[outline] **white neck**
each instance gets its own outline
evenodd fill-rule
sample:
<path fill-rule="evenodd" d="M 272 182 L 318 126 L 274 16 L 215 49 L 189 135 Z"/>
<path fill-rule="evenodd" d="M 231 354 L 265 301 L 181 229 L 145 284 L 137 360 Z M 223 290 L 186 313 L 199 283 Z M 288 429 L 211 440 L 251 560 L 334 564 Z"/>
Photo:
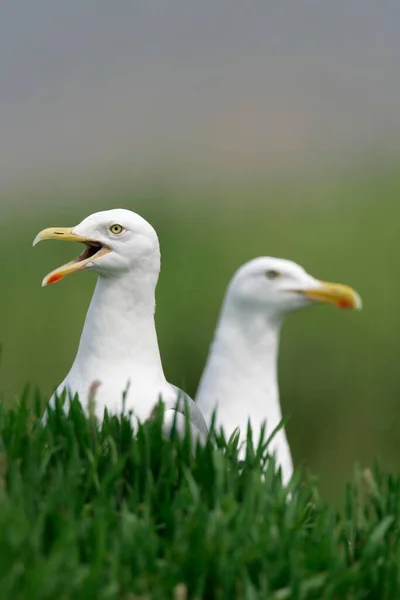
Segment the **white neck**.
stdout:
<path fill-rule="evenodd" d="M 270 319 L 264 314 L 256 315 L 250 311 L 237 314 L 228 299 L 224 304 L 205 369 L 200 382 L 196 397 L 196 401 L 208 424 L 213 412 L 217 408 L 216 423 L 218 428 L 222 426 L 228 438 L 238 426 L 241 432 L 240 441 L 245 441 L 248 419 L 252 425 L 253 442 L 258 443 L 261 424 L 266 421 L 266 437 L 278 425 L 282 418 L 279 396 L 277 365 L 281 322 Z M 282 466 L 285 481 L 289 478 L 292 472 L 292 462 L 285 432 L 282 428 L 273 440 L 271 447 L 277 454 L 278 461 Z"/>
<path fill-rule="evenodd" d="M 279 399 L 277 372 L 277 362 L 280 327 L 279 323 L 267 323 L 265 315 L 242 315 L 240 320 L 228 306 L 224 306 L 222 312 L 208 358 L 199 386 L 196 399 L 208 418 L 218 405 L 218 414 L 234 410 L 243 414 L 247 421 L 247 415 L 257 422 L 261 419 L 281 418 Z"/>
<path fill-rule="evenodd" d="M 109 278 L 99 276 L 86 318 L 73 368 L 78 364 L 82 374 L 86 371 L 93 371 L 93 362 L 100 361 L 103 365 L 108 363 L 117 364 L 119 369 L 123 369 L 125 365 L 133 379 L 141 374 L 134 372 L 135 365 L 140 365 L 140 369 L 151 369 L 154 375 L 164 379 L 155 326 L 154 316 L 155 308 L 155 285 L 154 278 L 142 272 Z"/>

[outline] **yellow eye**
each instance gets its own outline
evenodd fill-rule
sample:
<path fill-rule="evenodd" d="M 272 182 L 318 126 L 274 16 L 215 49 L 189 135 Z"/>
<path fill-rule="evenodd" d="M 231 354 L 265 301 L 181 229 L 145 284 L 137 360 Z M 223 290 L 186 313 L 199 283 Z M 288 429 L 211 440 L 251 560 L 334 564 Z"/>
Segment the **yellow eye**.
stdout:
<path fill-rule="evenodd" d="M 119 224 L 112 224 L 109 229 L 112 234 L 116 235 L 120 234 L 124 231 L 124 227 Z"/>

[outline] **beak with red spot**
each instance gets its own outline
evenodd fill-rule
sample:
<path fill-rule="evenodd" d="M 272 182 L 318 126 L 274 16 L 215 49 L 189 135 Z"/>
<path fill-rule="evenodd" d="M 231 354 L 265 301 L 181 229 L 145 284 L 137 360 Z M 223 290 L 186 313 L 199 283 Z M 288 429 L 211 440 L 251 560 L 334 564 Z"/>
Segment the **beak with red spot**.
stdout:
<path fill-rule="evenodd" d="M 362 300 L 358 293 L 352 288 L 346 285 L 321 281 L 319 281 L 317 286 L 313 286 L 307 289 L 297 291 L 313 302 L 328 303 L 336 306 L 339 308 L 343 309 L 347 308 L 359 310 L 362 308 Z"/>
<path fill-rule="evenodd" d="M 81 236 L 74 233 L 74 228 L 67 227 L 61 228 L 55 227 L 42 230 L 36 237 L 33 242 L 33 246 L 44 240 L 55 239 L 63 241 L 78 242 L 85 244 L 86 248 L 76 259 L 54 270 L 43 279 L 42 286 L 49 285 L 58 282 L 65 277 L 75 272 L 83 270 L 96 260 L 110 252 L 110 248 L 100 243 Z"/>

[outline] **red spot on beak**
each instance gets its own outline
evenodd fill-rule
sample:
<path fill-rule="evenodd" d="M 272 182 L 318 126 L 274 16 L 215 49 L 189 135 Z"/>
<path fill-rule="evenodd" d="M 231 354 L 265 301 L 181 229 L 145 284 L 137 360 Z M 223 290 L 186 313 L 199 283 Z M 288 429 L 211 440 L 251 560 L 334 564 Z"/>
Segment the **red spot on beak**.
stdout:
<path fill-rule="evenodd" d="M 56 283 L 62 279 L 63 277 L 63 275 L 61 274 L 55 273 L 48 278 L 47 283 L 50 284 Z"/>
<path fill-rule="evenodd" d="M 351 308 L 352 306 L 351 302 L 350 302 L 347 300 L 340 300 L 338 303 L 339 308 L 342 309 Z"/>

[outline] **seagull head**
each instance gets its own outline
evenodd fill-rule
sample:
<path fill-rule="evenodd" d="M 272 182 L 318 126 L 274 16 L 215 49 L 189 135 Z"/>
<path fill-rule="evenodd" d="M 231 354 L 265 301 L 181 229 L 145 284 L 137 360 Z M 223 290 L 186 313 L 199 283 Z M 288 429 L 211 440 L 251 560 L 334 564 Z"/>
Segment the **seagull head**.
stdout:
<path fill-rule="evenodd" d="M 105 277 L 117 276 L 136 269 L 148 273 L 152 273 L 157 280 L 160 267 L 160 255 L 158 237 L 152 226 L 144 219 L 134 212 L 124 209 L 112 209 L 91 214 L 75 227 L 53 227 L 42 230 L 35 238 L 33 245 L 43 240 L 53 239 L 83 243 L 86 247 L 79 256 L 70 262 L 54 270 L 44 278 L 42 285 L 48 285 L 59 281 L 69 274 L 84 270 L 92 270 Z"/>
<path fill-rule="evenodd" d="M 342 308 L 360 309 L 362 305 L 361 298 L 355 290 L 346 285 L 322 281 L 307 273 L 300 265 L 288 260 L 270 257 L 258 257 L 240 267 L 233 277 L 229 286 L 228 297 L 230 305 L 238 308 L 242 314 L 246 311 L 252 314 L 262 314 L 280 321 L 291 312 L 295 311 L 301 308 L 319 303 L 327 303 Z"/>

